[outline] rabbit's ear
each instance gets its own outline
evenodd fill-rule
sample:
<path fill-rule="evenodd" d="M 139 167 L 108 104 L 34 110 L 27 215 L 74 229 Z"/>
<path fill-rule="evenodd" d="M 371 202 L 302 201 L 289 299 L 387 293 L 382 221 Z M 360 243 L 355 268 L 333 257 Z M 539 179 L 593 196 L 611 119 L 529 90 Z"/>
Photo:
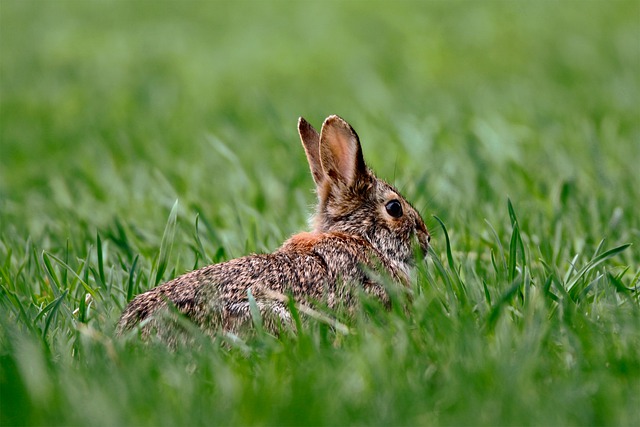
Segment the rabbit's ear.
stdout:
<path fill-rule="evenodd" d="M 324 122 L 321 130 L 320 141 L 320 154 L 322 167 L 326 176 L 334 182 L 340 182 L 348 187 L 352 187 L 358 179 L 367 175 L 367 171 L 362 152 L 358 136 L 351 126 L 341 118 L 336 115 L 331 115 Z"/>
<path fill-rule="evenodd" d="M 303 147 L 305 151 L 306 155 L 315 184 L 319 186 L 324 179 L 324 174 L 320 159 L 320 151 L 319 147 L 320 137 L 319 133 L 301 116 L 298 121 L 298 130 Z"/>

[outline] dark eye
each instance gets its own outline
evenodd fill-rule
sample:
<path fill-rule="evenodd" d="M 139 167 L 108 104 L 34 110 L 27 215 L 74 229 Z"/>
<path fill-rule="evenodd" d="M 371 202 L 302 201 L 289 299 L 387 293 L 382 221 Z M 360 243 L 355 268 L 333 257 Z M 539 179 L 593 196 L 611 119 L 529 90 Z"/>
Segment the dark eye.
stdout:
<path fill-rule="evenodd" d="M 390 200 L 385 206 L 387 213 L 391 216 L 395 218 L 400 218 L 403 214 L 403 212 L 401 204 L 398 200 Z"/>

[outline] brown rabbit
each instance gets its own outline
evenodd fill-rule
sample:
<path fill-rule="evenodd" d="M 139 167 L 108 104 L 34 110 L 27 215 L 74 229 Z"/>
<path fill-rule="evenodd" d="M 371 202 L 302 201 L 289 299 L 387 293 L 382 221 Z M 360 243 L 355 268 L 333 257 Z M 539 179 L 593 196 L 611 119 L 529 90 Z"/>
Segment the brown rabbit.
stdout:
<path fill-rule="evenodd" d="M 413 244 L 416 240 L 423 252 L 427 253 L 430 236 L 420 215 L 392 186 L 377 178 L 365 164 L 358 136 L 346 121 L 333 114 L 324 121 L 320 134 L 303 118 L 299 118 L 298 129 L 317 190 L 318 204 L 312 231 L 294 235 L 272 254 L 255 254 L 209 266 L 190 272 L 135 297 L 125 309 L 119 320 L 117 330 L 119 335 L 140 323 L 143 337 L 154 333 L 166 340 L 174 340 L 167 315 L 177 310 L 212 336 L 221 331 L 235 331 L 251 321 L 249 290 L 262 314 L 265 327 L 275 332 L 279 322 L 290 323 L 290 315 L 283 300 L 273 295 L 289 294 L 297 301 L 325 301 L 330 308 L 338 303 L 349 304 L 356 289 L 360 288 L 386 302 L 388 297 L 384 288 L 366 273 L 381 266 L 384 274 L 406 286 L 414 255 Z M 176 307 L 169 311 L 168 303 Z"/>

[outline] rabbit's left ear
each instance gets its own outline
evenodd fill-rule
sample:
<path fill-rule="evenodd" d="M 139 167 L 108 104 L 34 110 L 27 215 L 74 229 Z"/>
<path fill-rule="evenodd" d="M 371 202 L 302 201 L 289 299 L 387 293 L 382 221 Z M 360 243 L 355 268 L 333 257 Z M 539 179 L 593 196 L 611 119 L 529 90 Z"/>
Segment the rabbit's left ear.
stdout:
<path fill-rule="evenodd" d="M 298 130 L 302 144 L 304 148 L 313 178 L 316 186 L 319 186 L 324 179 L 324 171 L 323 171 L 320 159 L 320 148 L 319 150 L 320 137 L 319 133 L 301 116 L 298 121 Z"/>
<path fill-rule="evenodd" d="M 367 171 L 358 136 L 351 126 L 345 121 L 337 115 L 332 115 L 325 120 L 322 127 L 320 137 L 320 157 L 322 166 L 325 176 L 334 182 L 338 182 L 350 187 L 354 186 L 358 179 L 367 176 Z"/>

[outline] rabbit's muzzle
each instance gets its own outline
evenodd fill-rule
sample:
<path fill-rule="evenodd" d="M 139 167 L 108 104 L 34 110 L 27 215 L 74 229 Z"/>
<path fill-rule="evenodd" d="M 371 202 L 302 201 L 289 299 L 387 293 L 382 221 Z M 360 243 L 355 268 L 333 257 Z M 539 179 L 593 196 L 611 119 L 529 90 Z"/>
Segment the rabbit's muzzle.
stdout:
<path fill-rule="evenodd" d="M 415 232 L 415 239 L 420 250 L 422 258 L 426 258 L 428 254 L 429 249 L 429 245 L 431 237 L 424 224 L 419 224 Z"/>

